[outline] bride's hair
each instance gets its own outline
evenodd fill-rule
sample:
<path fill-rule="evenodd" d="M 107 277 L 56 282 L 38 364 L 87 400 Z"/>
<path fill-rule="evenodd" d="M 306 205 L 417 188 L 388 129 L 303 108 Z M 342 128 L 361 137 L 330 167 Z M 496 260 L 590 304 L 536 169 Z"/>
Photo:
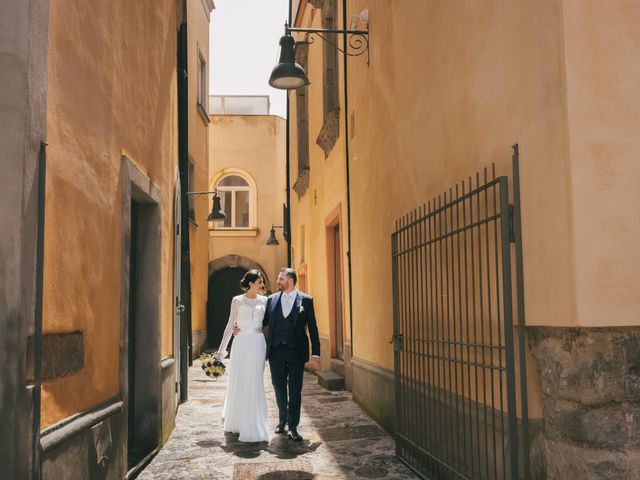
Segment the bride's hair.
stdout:
<path fill-rule="evenodd" d="M 253 269 L 247 271 L 240 282 L 241 288 L 246 291 L 250 288 L 250 283 L 256 282 L 259 278 L 263 278 L 262 274 L 258 269 Z"/>

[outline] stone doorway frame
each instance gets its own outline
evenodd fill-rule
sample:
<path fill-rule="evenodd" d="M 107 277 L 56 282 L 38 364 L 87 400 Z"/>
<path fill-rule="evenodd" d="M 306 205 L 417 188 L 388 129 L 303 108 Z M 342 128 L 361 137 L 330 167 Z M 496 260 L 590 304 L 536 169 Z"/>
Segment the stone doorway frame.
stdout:
<path fill-rule="evenodd" d="M 161 285 L 160 281 L 162 236 L 162 192 L 137 165 L 124 155 L 122 161 L 122 214 L 121 301 L 120 394 L 124 405 L 123 426 L 123 440 L 127 440 L 129 396 L 135 392 L 130 392 L 128 383 L 129 347 L 129 284 L 131 233 L 131 202 L 136 202 L 141 213 L 138 228 L 145 245 L 140 245 L 139 270 L 141 281 L 139 292 L 139 328 L 141 336 L 136 343 L 141 354 L 136 370 L 139 379 L 138 383 L 135 412 L 136 422 L 140 427 L 137 436 L 138 443 L 152 451 L 161 445 L 162 434 L 161 339 Z M 123 451 L 125 466 L 127 452 Z"/>
<path fill-rule="evenodd" d="M 208 282 L 210 282 L 213 274 L 225 268 L 242 268 L 247 270 L 258 269 L 263 275 L 265 284 L 265 288 L 269 291 L 271 291 L 271 285 L 267 274 L 262 266 L 250 258 L 234 254 L 230 254 L 218 258 L 209 262 L 208 269 Z"/>

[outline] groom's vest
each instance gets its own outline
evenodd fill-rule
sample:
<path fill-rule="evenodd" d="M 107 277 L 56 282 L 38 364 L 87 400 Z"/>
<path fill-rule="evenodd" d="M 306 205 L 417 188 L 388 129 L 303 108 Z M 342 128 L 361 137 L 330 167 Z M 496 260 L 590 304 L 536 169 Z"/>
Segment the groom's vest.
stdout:
<path fill-rule="evenodd" d="M 275 315 L 274 331 L 271 344 L 272 347 L 278 347 L 281 343 L 291 348 L 295 348 L 293 332 L 294 331 L 293 316 L 294 308 L 292 308 L 290 313 L 286 318 L 282 311 L 282 304 L 280 299 L 275 309 Z"/>

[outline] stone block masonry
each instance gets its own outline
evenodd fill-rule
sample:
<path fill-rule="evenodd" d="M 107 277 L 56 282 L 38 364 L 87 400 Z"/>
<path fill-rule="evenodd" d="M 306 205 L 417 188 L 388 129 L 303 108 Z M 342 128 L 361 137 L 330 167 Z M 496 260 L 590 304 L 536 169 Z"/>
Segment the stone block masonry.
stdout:
<path fill-rule="evenodd" d="M 571 328 L 529 327 L 528 332 L 531 349 L 540 378 L 544 399 L 544 429 L 542 437 L 542 448 L 547 480 L 577 478 L 584 480 L 628 480 L 640 478 L 640 327 L 598 328 Z"/>

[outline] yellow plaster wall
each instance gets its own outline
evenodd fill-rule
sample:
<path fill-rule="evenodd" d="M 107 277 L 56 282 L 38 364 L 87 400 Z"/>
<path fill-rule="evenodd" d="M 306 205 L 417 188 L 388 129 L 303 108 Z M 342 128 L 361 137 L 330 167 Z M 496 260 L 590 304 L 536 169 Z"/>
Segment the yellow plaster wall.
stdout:
<path fill-rule="evenodd" d="M 564 50 L 566 59 L 568 136 L 571 168 L 571 184 L 575 249 L 576 307 L 579 324 L 586 326 L 635 325 L 640 324 L 640 284 L 637 280 L 640 263 L 638 248 L 640 225 L 635 209 L 640 202 L 640 168 L 638 140 L 640 136 L 640 98 L 638 94 L 640 34 L 640 3 L 633 1 L 605 3 L 592 0 L 566 1 L 562 2 L 564 22 Z"/>
<path fill-rule="evenodd" d="M 282 206 L 286 201 L 285 192 L 285 122 L 281 117 L 258 115 L 254 116 L 233 115 L 211 116 L 209 169 L 210 175 L 209 189 L 213 189 L 217 180 L 231 168 L 239 169 L 250 175 L 256 183 L 257 195 L 257 232 L 248 236 L 237 236 L 231 232 L 225 237 L 212 230 L 213 224 L 209 223 L 209 261 L 231 254 L 247 257 L 262 266 L 274 291 L 277 272 L 286 265 L 287 258 L 286 243 L 282 235 L 282 229 L 276 229 L 276 234 L 280 242 L 279 246 L 267 246 L 271 225 L 283 225 Z"/>
<path fill-rule="evenodd" d="M 309 110 L 309 166 L 310 170 L 309 187 L 301 198 L 292 190 L 292 225 L 294 253 L 305 251 L 304 263 L 299 254 L 293 256 L 295 269 L 306 268 L 307 290 L 315 299 L 314 304 L 320 336 L 329 338 L 331 334 L 331 317 L 329 300 L 328 258 L 326 235 L 326 227 L 327 217 L 338 209 L 342 217 L 341 231 L 343 251 L 343 316 L 345 340 L 350 341 L 349 320 L 348 316 L 349 306 L 347 273 L 346 185 L 344 144 L 340 138 L 326 158 L 324 152 L 316 143 L 316 139 L 323 125 L 323 106 L 322 102 L 323 88 L 321 78 L 323 66 L 321 40 L 309 47 L 307 72 L 312 83 L 308 86 Z M 295 93 L 290 93 L 291 105 L 291 182 L 295 184 L 298 174 Z M 298 24 L 314 28 L 322 28 L 320 12 L 314 9 L 307 8 L 304 17 L 300 18 Z M 305 246 L 300 245 L 302 226 L 305 230 Z M 341 112 L 340 117 L 340 133 L 344 133 L 344 120 Z M 304 41 L 304 35 L 297 34 L 296 41 Z M 339 90 L 342 91 L 342 75 L 339 75 Z M 339 64 L 342 56 L 338 56 Z"/>
<path fill-rule="evenodd" d="M 392 332 L 390 238 L 395 219 L 494 161 L 499 174 L 511 174 L 511 144 L 517 142 L 521 145 L 521 165 L 527 323 L 532 324 L 576 324 L 569 187 L 563 60 L 560 47 L 562 30 L 559 4 L 555 1 L 539 2 L 534 6 L 524 3 L 500 1 L 478 3 L 469 1 L 460 3 L 407 2 L 384 6 L 374 2 L 358 2 L 354 9 L 369 7 L 372 63 L 368 68 L 362 60 L 350 62 L 350 114 L 356 118 L 352 151 L 353 245 L 354 285 L 367 285 L 367 295 L 354 300 L 356 355 L 391 368 L 393 363 L 392 346 L 388 343 Z M 383 326 L 367 336 L 367 343 L 358 342 L 358 328 L 364 332 L 371 323 Z M 416 18 L 425 19 L 422 28 L 413 28 Z"/>
<path fill-rule="evenodd" d="M 619 299 L 617 323 L 626 311 L 629 322 L 638 297 L 631 288 L 623 289 L 636 262 L 604 278 L 599 271 L 616 243 L 605 235 L 594 261 L 582 262 L 603 236 L 589 230 L 601 223 L 629 234 L 631 219 L 606 219 L 604 203 L 595 218 L 587 218 L 594 189 L 575 190 L 584 156 L 575 154 L 579 139 L 590 135 L 589 129 L 580 128 L 586 112 L 592 114 L 590 128 L 596 120 L 596 113 L 607 113 L 607 142 L 616 145 L 615 185 L 628 187 L 615 198 L 636 199 L 622 172 L 637 172 L 631 164 L 632 151 L 621 151 L 637 129 L 636 104 L 632 102 L 614 122 L 614 107 L 630 96 L 637 65 L 627 65 L 635 11 L 632 7 L 599 18 L 611 20 L 606 27 L 596 28 L 594 36 L 587 36 L 587 27 L 598 21 L 600 8 L 582 8 L 580 2 L 571 2 L 571 8 L 555 0 L 532 3 L 501 0 L 485 2 L 378 2 L 358 0 L 349 3 L 350 16 L 369 9 L 370 66 L 365 57 L 349 58 L 349 110 L 351 178 L 354 356 L 386 368 L 393 369 L 393 350 L 389 340 L 393 332 L 390 239 L 397 218 L 495 161 L 498 174 L 511 175 L 511 143 L 520 143 L 524 247 L 525 299 L 528 325 L 587 325 L 590 319 L 583 312 L 597 302 Z M 314 142 L 322 122 L 322 65 L 319 41 L 309 46 L 311 181 L 309 190 L 294 207 L 294 234 L 302 223 L 306 228 L 310 289 L 317 299 L 321 333 L 327 335 L 326 288 L 326 247 L 323 218 L 339 200 L 344 202 L 344 137 L 340 139 L 327 160 Z M 575 77 L 593 88 L 595 70 L 603 66 L 603 57 L 609 58 L 602 80 L 621 82 L 622 88 L 603 106 L 594 93 L 581 91 Z M 618 25 L 628 38 L 612 56 L 605 53 Z M 319 13 L 308 8 L 301 25 L 320 27 Z M 603 306 L 591 316 L 593 323 L 606 326 L 613 315 L 602 315 Z M 535 375 L 530 373 L 530 391 L 534 401 L 540 396 Z M 593 160 L 581 182 L 594 181 L 597 166 Z M 568 26 L 573 8 L 583 27 Z M 583 35 L 600 45 L 591 55 Z M 616 259 L 637 259 L 628 247 Z M 533 401 L 530 414 L 537 417 L 542 407 Z M 572 107 L 572 95 L 580 93 L 580 107 Z M 577 304 L 588 294 L 592 300 L 578 310 Z M 291 139 L 296 138 L 294 114 Z M 608 283 L 618 287 L 605 294 Z M 587 92 L 593 102 L 582 102 Z"/>
<path fill-rule="evenodd" d="M 122 185 L 121 156 L 126 155 L 160 188 L 162 195 L 162 298 L 166 298 L 161 310 L 162 340 L 172 337 L 171 287 L 173 185 L 177 158 L 176 65 L 176 13 L 174 4 L 149 1 L 129 2 L 91 2 L 71 0 L 52 2 L 50 8 L 47 138 L 47 190 L 44 280 L 44 332 L 48 333 L 81 330 L 84 335 L 84 367 L 79 373 L 43 382 L 42 427 L 46 426 L 118 394 L 120 323 L 120 298 L 122 218 Z"/>
<path fill-rule="evenodd" d="M 207 61 L 207 71 L 209 63 L 209 20 L 204 11 L 201 0 L 188 0 L 188 39 L 189 51 L 188 55 L 189 123 L 189 154 L 195 168 L 195 185 L 190 185 L 190 191 L 208 191 L 209 118 L 207 111 L 207 104 L 198 106 L 198 87 L 199 83 L 198 70 L 199 50 Z M 192 296 L 191 303 L 192 331 L 204 330 L 206 326 L 207 278 L 208 264 L 208 240 L 207 217 L 209 213 L 208 207 L 211 196 L 200 196 L 194 200 L 196 224 L 190 223 L 191 284 Z M 208 95 L 204 98 L 208 100 Z"/>

